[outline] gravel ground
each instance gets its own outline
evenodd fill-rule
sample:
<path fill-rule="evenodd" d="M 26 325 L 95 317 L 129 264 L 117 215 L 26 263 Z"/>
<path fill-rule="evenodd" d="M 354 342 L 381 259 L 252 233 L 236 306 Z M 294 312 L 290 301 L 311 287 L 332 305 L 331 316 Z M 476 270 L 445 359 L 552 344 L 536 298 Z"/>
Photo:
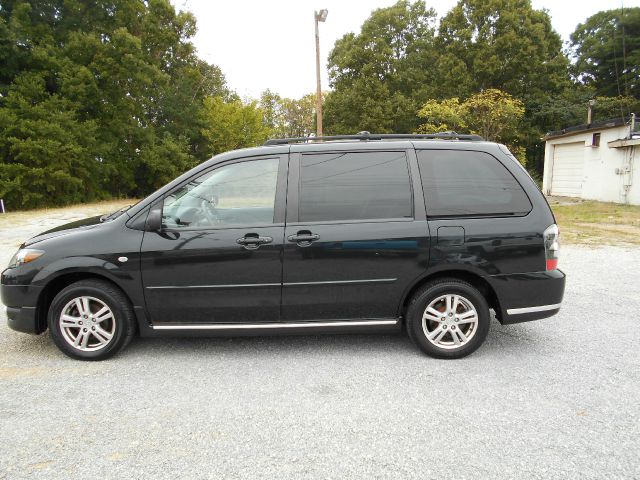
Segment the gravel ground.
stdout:
<path fill-rule="evenodd" d="M 6 214 L 0 214 L 0 269 L 7 265 L 10 258 L 20 245 L 27 239 L 39 233 L 63 224 L 93 216 L 100 215 L 117 210 L 127 205 L 133 204 L 137 200 L 129 199 L 90 203 L 82 205 L 75 205 L 68 207 L 38 210 L 10 212 Z"/>
<path fill-rule="evenodd" d="M 484 346 L 470 357 L 452 362 L 425 358 L 404 336 L 322 336 L 221 339 L 137 339 L 119 356 L 107 362 L 89 363 L 70 360 L 57 351 L 47 335 L 35 337 L 8 330 L 4 310 L 0 314 L 0 479 L 134 478 L 138 479 L 303 478 L 452 478 L 640 478 L 640 328 L 640 248 L 564 246 L 560 265 L 569 276 L 563 309 L 558 316 L 541 321 L 504 327 L 495 322 Z M 0 249 L 3 265 L 11 254 L 3 244 Z"/>

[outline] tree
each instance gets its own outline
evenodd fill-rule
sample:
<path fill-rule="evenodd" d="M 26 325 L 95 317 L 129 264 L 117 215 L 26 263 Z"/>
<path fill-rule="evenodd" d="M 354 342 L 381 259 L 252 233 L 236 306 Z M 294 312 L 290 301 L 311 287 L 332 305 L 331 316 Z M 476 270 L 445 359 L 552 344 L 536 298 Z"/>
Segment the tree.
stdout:
<path fill-rule="evenodd" d="M 9 161 L 0 162 L 0 198 L 4 199 L 6 204 L 15 207 L 33 207 L 44 204 L 50 198 L 63 198 L 71 202 L 95 199 L 104 197 L 101 183 L 105 173 L 103 166 L 93 155 L 97 124 L 92 121 L 79 119 L 71 102 L 58 95 L 49 95 L 46 91 L 44 78 L 36 74 L 20 76 L 12 85 L 4 102 L 5 108 L 0 109 L 0 155 Z"/>
<path fill-rule="evenodd" d="M 315 106 L 316 99 L 315 94 L 311 93 L 304 96 L 299 99 L 283 98 L 267 89 L 262 94 L 259 104 L 264 114 L 264 124 L 271 130 L 270 135 L 274 137 L 305 137 L 311 135 L 315 130 Z"/>
<path fill-rule="evenodd" d="M 525 116 L 521 123 L 519 143 L 526 148 L 527 165 L 541 173 L 544 150 L 540 139 L 548 129 L 549 125 L 539 122 L 549 116 L 541 108 L 551 100 L 563 96 L 571 88 L 567 58 L 563 52 L 561 37 L 553 30 L 548 12 L 533 9 L 530 0 L 459 0 L 457 4 L 442 20 L 439 27 L 438 46 L 442 54 L 435 65 L 440 79 L 438 97 L 443 98 L 456 96 L 464 98 L 476 92 L 487 89 L 499 89 L 522 101 L 525 108 Z"/>
<path fill-rule="evenodd" d="M 282 115 L 282 97 L 278 94 L 268 89 L 261 93 L 259 105 L 263 112 L 263 124 L 275 134 L 279 130 L 279 126 L 282 121 L 281 119 Z"/>
<path fill-rule="evenodd" d="M 437 58 L 434 42 L 436 12 L 427 8 L 424 1 L 417 1 L 412 4 L 405 0 L 400 0 L 394 6 L 375 10 L 364 23 L 359 34 L 349 33 L 337 41 L 329 56 L 329 76 L 333 91 L 327 95 L 325 110 L 326 130 L 331 133 L 352 133 L 362 130 L 381 132 L 408 132 L 418 127 L 415 113 L 420 105 L 429 98 L 432 85 L 436 80 L 435 73 L 431 67 Z"/>
<path fill-rule="evenodd" d="M 508 143 L 516 155 L 522 157 L 522 149 L 518 145 L 519 133 L 518 128 L 525 112 L 523 103 L 519 100 L 506 93 L 496 89 L 488 89 L 471 96 L 463 101 L 456 97 L 446 99 L 442 101 L 430 100 L 419 110 L 418 116 L 427 121 L 419 127 L 418 131 L 426 133 L 454 130 L 458 133 L 471 133 L 478 134 L 487 140 L 491 141 Z"/>
<path fill-rule="evenodd" d="M 227 102 L 221 97 L 209 97 L 204 100 L 204 107 L 201 112 L 201 117 L 203 125 L 202 134 L 208 141 L 208 155 L 214 155 L 226 151 L 245 147 L 256 146 L 264 142 L 269 136 L 271 131 L 264 123 L 263 113 L 255 101 L 244 103 L 240 100 Z"/>
<path fill-rule="evenodd" d="M 437 62 L 441 88 L 440 93 L 444 96 L 465 96 L 484 89 L 496 88 L 529 102 L 562 92 L 569 84 L 568 61 L 562 50 L 562 39 L 552 28 L 549 15 L 544 11 L 533 9 L 529 0 L 461 0 L 440 22 L 438 41 L 442 54 Z"/>
<path fill-rule="evenodd" d="M 0 97 L 0 198 L 10 199 L 13 208 L 69 203 L 116 195 L 144 195 L 187 168 L 206 158 L 209 147 L 204 137 L 201 111 L 205 97 L 213 95 L 231 100 L 235 97 L 227 88 L 220 69 L 197 58 L 190 39 L 196 32 L 195 19 L 190 13 L 176 12 L 168 0 L 103 0 L 96 2 L 73 0 L 49 0 L 43 3 L 20 0 L 0 0 Z"/>
<path fill-rule="evenodd" d="M 567 127 L 586 123 L 589 101 L 595 101 L 592 107 L 592 122 L 608 120 L 615 118 L 628 120 L 631 112 L 640 112 L 640 100 L 633 97 L 606 97 L 596 96 L 592 87 L 576 84 L 575 88 L 569 89 L 562 95 L 555 97 L 551 97 L 541 105 L 539 109 L 532 114 L 536 123 L 546 125 L 548 130 L 559 130 Z"/>
<path fill-rule="evenodd" d="M 310 93 L 298 99 L 283 98 L 282 103 L 282 124 L 281 128 L 282 136 L 287 137 L 305 137 L 315 133 L 315 127 L 316 94 Z"/>
<path fill-rule="evenodd" d="M 632 96 L 640 100 L 640 8 L 630 8 L 604 11 L 598 12 L 577 26 L 571 37 L 571 48 L 575 61 L 573 72 L 578 82 L 595 87 L 595 95 L 612 97 L 619 96 Z"/>

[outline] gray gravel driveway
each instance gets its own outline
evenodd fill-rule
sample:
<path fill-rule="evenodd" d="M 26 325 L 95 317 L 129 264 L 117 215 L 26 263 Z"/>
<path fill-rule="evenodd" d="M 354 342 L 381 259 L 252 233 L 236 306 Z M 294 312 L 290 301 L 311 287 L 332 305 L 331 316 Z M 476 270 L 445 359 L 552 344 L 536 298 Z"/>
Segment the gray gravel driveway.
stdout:
<path fill-rule="evenodd" d="M 484 346 L 470 357 L 455 361 L 434 360 L 421 354 L 404 336 L 318 336 L 223 339 L 136 339 L 120 356 L 100 364 L 72 361 L 58 352 L 46 334 L 37 338 L 8 330 L 4 310 L 0 315 L 0 479 L 136 478 L 249 479 L 441 478 L 640 478 L 640 249 L 613 247 L 595 248 L 563 247 L 561 266 L 569 276 L 564 305 L 558 317 L 504 328 L 495 322 Z"/>

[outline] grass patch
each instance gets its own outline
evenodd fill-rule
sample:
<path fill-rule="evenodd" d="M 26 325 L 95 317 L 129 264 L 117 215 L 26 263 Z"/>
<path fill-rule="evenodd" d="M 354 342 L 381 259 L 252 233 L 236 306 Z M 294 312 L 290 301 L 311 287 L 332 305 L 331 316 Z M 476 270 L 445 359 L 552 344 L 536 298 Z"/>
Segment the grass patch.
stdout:
<path fill-rule="evenodd" d="M 640 206 L 593 201 L 584 201 L 566 198 L 552 197 L 549 201 L 561 231 L 562 242 L 595 245 L 640 245 Z"/>

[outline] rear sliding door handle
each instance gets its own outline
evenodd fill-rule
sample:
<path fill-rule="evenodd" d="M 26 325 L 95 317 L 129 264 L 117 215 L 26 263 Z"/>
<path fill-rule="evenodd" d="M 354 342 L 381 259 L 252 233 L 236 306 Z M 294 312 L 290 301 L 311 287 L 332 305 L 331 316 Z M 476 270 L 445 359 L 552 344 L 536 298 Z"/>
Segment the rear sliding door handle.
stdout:
<path fill-rule="evenodd" d="M 297 234 L 288 236 L 287 239 L 290 242 L 294 242 L 301 246 L 309 246 L 313 242 L 319 239 L 321 237 L 317 234 L 313 234 L 309 232 L 298 232 Z"/>

